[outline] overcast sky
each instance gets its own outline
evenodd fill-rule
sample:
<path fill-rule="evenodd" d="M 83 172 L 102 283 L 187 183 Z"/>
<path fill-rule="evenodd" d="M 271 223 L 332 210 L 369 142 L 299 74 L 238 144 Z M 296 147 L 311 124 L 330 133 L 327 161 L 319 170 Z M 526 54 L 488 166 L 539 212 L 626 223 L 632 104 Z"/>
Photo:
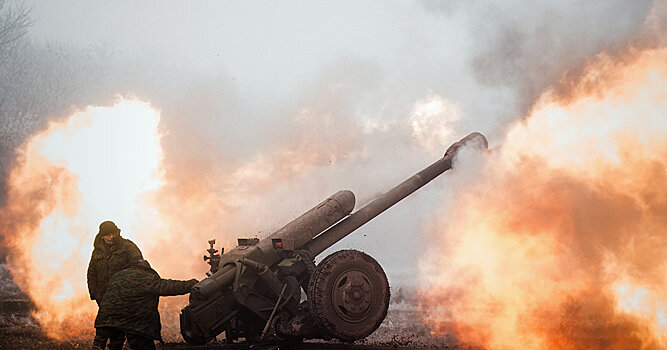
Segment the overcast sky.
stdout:
<path fill-rule="evenodd" d="M 415 30 L 425 26 L 426 14 L 413 4 L 396 4 L 381 2 L 311 2 L 296 1 L 232 2 L 208 1 L 193 2 L 173 1 L 98 1 L 76 0 L 61 2 L 34 2 L 33 8 L 34 27 L 32 31 L 33 36 L 40 39 L 61 41 L 83 46 L 94 45 L 111 45 L 127 55 L 167 61 L 184 69 L 212 74 L 225 74 L 230 79 L 234 79 L 242 91 L 253 96 L 266 95 L 283 96 L 319 73 L 326 65 L 344 57 L 372 60 L 391 70 L 401 64 L 414 64 L 414 61 L 396 62 L 397 56 L 410 57 L 400 52 L 413 51 Z M 437 41 L 447 42 L 453 52 L 459 51 L 465 33 L 452 31 L 442 32 L 442 28 L 434 27 L 433 35 L 420 37 L 421 45 L 437 48 Z M 443 33 L 451 37 L 462 36 L 461 41 L 443 39 Z"/>

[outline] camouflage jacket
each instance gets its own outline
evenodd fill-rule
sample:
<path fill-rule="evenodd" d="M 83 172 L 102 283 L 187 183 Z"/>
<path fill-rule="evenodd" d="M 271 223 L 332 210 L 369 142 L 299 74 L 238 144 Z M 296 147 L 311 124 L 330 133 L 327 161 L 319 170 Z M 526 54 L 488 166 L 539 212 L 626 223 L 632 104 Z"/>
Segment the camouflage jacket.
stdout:
<path fill-rule="evenodd" d="M 158 310 L 159 296 L 180 295 L 188 293 L 195 283 L 194 281 L 183 281 L 163 279 L 150 267 L 133 265 L 116 273 L 112 278 L 106 293 L 100 305 L 99 311 L 95 321 L 95 327 L 113 327 L 131 333 L 158 340 L 160 339 L 161 325 Z"/>
<path fill-rule="evenodd" d="M 114 244 L 110 246 L 106 245 L 99 233 L 95 238 L 94 242 L 94 246 L 87 272 L 87 280 L 90 298 L 99 302 L 106 291 L 108 282 L 113 274 L 121 270 L 129 263 L 143 258 L 141 252 L 133 242 L 120 236 L 116 237 Z"/>

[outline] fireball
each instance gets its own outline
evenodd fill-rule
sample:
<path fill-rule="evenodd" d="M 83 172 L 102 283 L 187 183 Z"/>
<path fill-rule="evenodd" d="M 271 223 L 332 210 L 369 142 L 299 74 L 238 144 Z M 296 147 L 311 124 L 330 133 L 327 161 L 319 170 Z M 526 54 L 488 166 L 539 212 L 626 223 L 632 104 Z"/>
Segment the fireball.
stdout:
<path fill-rule="evenodd" d="M 142 245 L 148 239 L 137 234 L 133 227 L 156 214 L 146 202 L 146 197 L 162 185 L 160 166 L 162 156 L 158 126 L 161 115 L 148 104 L 134 100 L 123 100 L 111 107 L 88 107 L 60 121 L 53 122 L 42 132 L 29 139 L 20 149 L 16 164 L 9 177 L 7 205 L 0 210 L 0 218 L 3 224 L 5 244 L 9 247 L 8 265 L 15 281 L 31 298 L 36 306 L 35 316 L 49 337 L 60 339 L 91 334 L 97 306 L 89 298 L 86 286 L 86 268 L 93 248 L 92 243 L 100 222 L 111 219 L 120 225 L 123 235 Z"/>
<path fill-rule="evenodd" d="M 527 116 L 510 129 L 502 147 L 487 157 L 483 171 L 466 181 L 453 197 L 456 203 L 430 233 L 440 241 L 420 261 L 423 288 L 421 302 L 434 333 L 452 332 L 462 343 L 492 349 L 653 349 L 667 347 L 667 144 L 667 49 L 631 50 L 618 57 L 602 54 L 588 65 L 580 79 L 568 83 L 567 94 L 555 90 L 544 93 Z M 458 177 L 466 176 L 466 163 L 459 163 Z"/>

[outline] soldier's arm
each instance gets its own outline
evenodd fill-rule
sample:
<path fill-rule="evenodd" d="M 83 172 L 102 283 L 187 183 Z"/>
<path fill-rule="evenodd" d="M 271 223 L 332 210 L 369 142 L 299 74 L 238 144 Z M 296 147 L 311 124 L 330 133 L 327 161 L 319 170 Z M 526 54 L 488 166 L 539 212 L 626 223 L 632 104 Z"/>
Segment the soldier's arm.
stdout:
<path fill-rule="evenodd" d="M 87 273 L 87 283 L 91 300 L 96 300 L 97 298 L 96 291 L 93 289 L 97 286 L 98 278 L 97 280 L 97 275 L 94 269 L 92 255 L 88 266 Z"/>
<path fill-rule="evenodd" d="M 153 294 L 164 296 L 168 296 L 181 295 L 189 293 L 191 288 L 196 284 L 196 280 L 187 280 L 189 281 L 178 280 L 162 279 L 156 277 L 151 285 L 150 292 Z"/>

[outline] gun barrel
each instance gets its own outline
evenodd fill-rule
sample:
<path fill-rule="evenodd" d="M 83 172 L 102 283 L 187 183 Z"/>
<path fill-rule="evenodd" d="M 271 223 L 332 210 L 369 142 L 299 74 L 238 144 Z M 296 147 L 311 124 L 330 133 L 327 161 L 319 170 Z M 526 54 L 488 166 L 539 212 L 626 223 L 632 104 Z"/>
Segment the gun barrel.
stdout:
<path fill-rule="evenodd" d="M 331 227 L 303 245 L 302 249 L 307 251 L 314 257 L 318 255 L 328 248 L 406 197 L 451 168 L 453 159 L 461 146 L 468 143 L 474 143 L 474 145 L 484 150 L 488 149 L 488 142 L 482 134 L 474 132 L 450 146 L 443 157 L 429 166 L 377 198 L 335 225 Z"/>
<path fill-rule="evenodd" d="M 258 245 L 263 251 L 268 251 L 271 247 L 272 239 L 281 239 L 284 241 L 291 241 L 295 247 L 300 246 L 307 242 L 335 223 L 349 215 L 355 207 L 355 195 L 350 190 L 342 190 L 337 192 L 316 206 L 273 233 L 267 238 L 262 240 Z"/>

